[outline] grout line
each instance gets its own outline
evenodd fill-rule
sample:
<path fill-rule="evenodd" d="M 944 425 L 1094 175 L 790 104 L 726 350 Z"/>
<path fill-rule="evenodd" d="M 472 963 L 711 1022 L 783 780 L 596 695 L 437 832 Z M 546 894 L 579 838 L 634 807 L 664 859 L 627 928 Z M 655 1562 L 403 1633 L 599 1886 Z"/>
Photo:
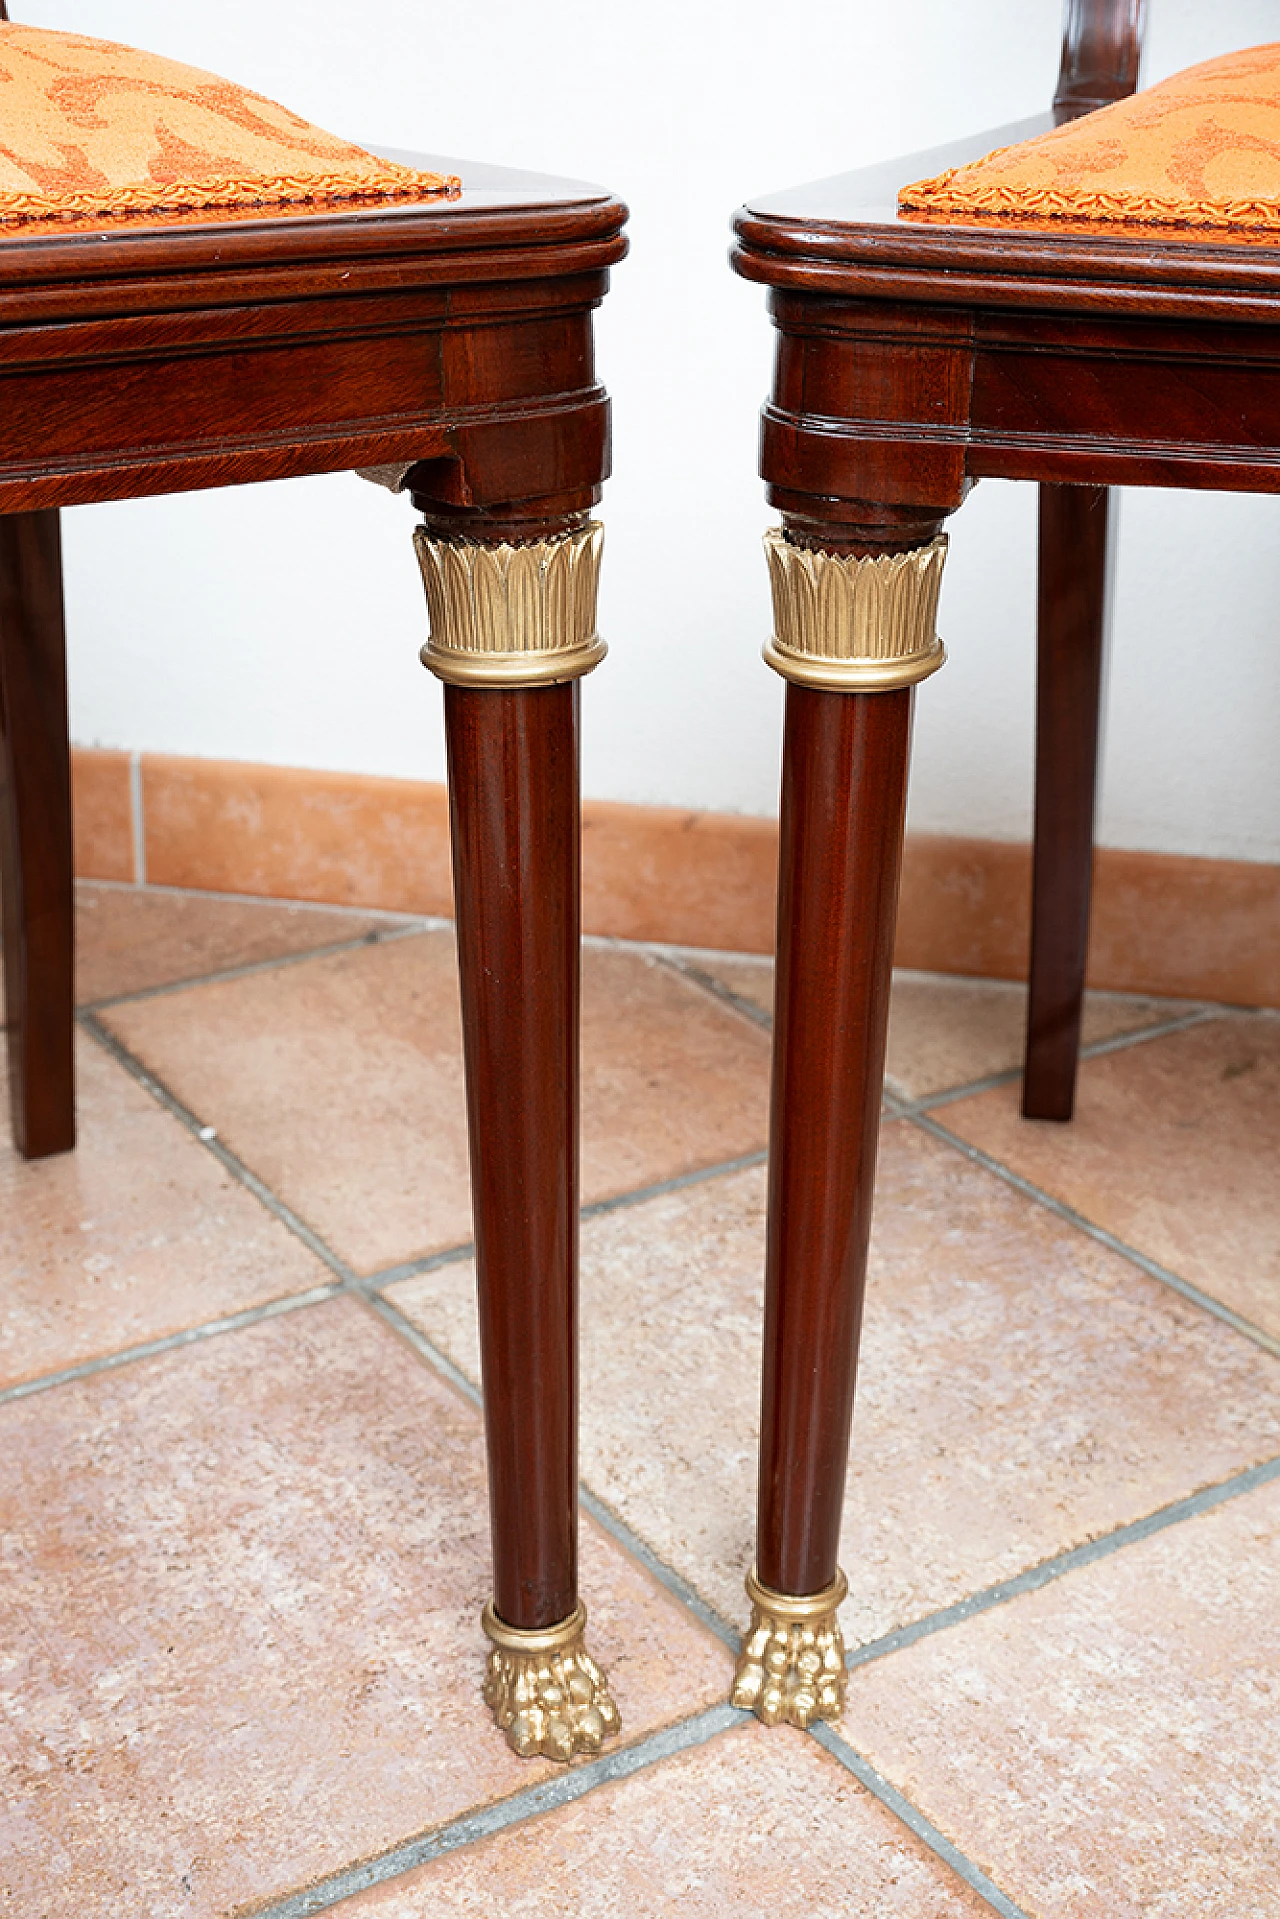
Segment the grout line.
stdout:
<path fill-rule="evenodd" d="M 1148 1040 L 1161 1038 L 1191 1027 L 1238 1012 L 1240 1009 L 1205 1004 L 1181 1015 L 1174 1015 L 1150 1025 L 1119 1033 L 1081 1047 L 1080 1060 L 1102 1057 L 1114 1052 L 1124 1050 Z"/>
<path fill-rule="evenodd" d="M 299 899 L 283 896 L 247 893 L 147 882 L 145 889 L 149 894 L 187 899 L 280 908 L 305 913 L 363 918 L 388 922 L 422 924 L 433 930 L 453 930 L 453 919 L 436 915 L 419 914 L 359 904 Z M 76 884 L 97 889 L 131 892 L 139 890 L 137 883 L 76 874 Z"/>
<path fill-rule="evenodd" d="M 682 1174 L 616 1196 L 593 1202 L 581 1208 L 579 1218 L 584 1221 L 643 1204 L 650 1200 L 720 1178 L 729 1176 L 763 1164 L 767 1158 L 767 1149 L 761 1148 L 741 1156 Z"/>
<path fill-rule="evenodd" d="M 475 1241 L 467 1241 L 431 1254 L 407 1260 L 379 1270 L 361 1281 L 362 1288 L 378 1290 L 451 1264 L 462 1262 L 475 1256 Z"/>
<path fill-rule="evenodd" d="M 1071 1225 L 1120 1256 L 1152 1278 L 1176 1292 L 1203 1311 L 1215 1317 L 1274 1357 L 1280 1357 L 1280 1339 L 1252 1322 L 1096 1223 L 925 1114 L 907 1112 L 904 1117 Z"/>
<path fill-rule="evenodd" d="M 244 1187 L 347 1286 L 358 1285 L 355 1274 L 292 1209 L 280 1200 L 251 1169 L 217 1138 L 213 1129 L 206 1125 L 159 1080 L 89 1011 L 78 1014 L 79 1024 L 123 1069 L 189 1132 Z"/>
<path fill-rule="evenodd" d="M 343 1289 L 336 1281 L 288 1296 L 130 1347 L 0 1389 L 0 1404 L 11 1403 L 35 1394 L 135 1362 L 156 1356 L 230 1332 L 238 1331 L 268 1319 L 325 1302 L 339 1295 Z"/>
<path fill-rule="evenodd" d="M 376 1293 L 362 1289 L 362 1295 L 370 1308 L 435 1371 L 445 1378 L 473 1406 L 483 1412 L 483 1397 L 481 1391 L 461 1369 L 405 1315 L 393 1303 Z"/>
<path fill-rule="evenodd" d="M 570 1804 L 606 1784 L 632 1776 L 660 1762 L 708 1743 L 751 1716 L 721 1703 L 589 1762 L 562 1769 L 555 1777 L 519 1791 L 505 1799 L 417 1835 L 360 1864 L 339 1870 L 315 1885 L 253 1910 L 252 1919 L 307 1919 L 363 1891 L 406 1874 L 460 1848 L 492 1836 L 536 1816 Z"/>
<path fill-rule="evenodd" d="M 135 886 L 146 887 L 147 881 L 146 841 L 143 783 L 140 752 L 135 750 L 130 754 L 129 767 L 131 831 L 132 852 Z"/>
<path fill-rule="evenodd" d="M 643 1204 L 657 1198 L 723 1177 L 729 1177 L 764 1163 L 767 1158 L 767 1149 L 758 1149 L 750 1153 L 588 1204 L 580 1209 L 579 1219 L 586 1221 Z M 384 1268 L 359 1281 L 362 1288 L 380 1291 L 390 1286 L 451 1264 L 475 1258 L 475 1241 L 469 1241 Z"/>
<path fill-rule="evenodd" d="M 1012 1067 L 965 1083 L 914 1099 L 901 1095 L 894 1095 L 899 1117 L 908 1117 L 954 1103 L 1019 1082 L 1023 1078 L 1022 1067 Z"/>
<path fill-rule="evenodd" d="M 1159 1039 L 1200 1024 L 1224 1017 L 1223 1009 L 1216 1007 L 1202 1007 L 1149 1026 L 1129 1030 L 1081 1048 L 1078 1056 L 1081 1062 L 1125 1050 L 1150 1040 Z M 915 1099 L 898 1098 L 902 1115 L 913 1116 L 1021 1081 L 1023 1074 L 1022 1066 L 1017 1066 Z"/>
<path fill-rule="evenodd" d="M 579 1502 L 583 1509 L 605 1530 L 701 1623 L 736 1655 L 741 1648 L 742 1633 L 710 1606 L 684 1577 L 656 1554 L 650 1546 L 608 1505 L 584 1482 L 579 1483 Z"/>
<path fill-rule="evenodd" d="M 861 1754 L 829 1726 L 820 1723 L 810 1728 L 810 1736 L 857 1779 L 859 1783 L 914 1833 L 917 1838 L 987 1902 L 1002 1919 L 1030 1919 L 1030 1915 L 1010 1898 Z"/>
<path fill-rule="evenodd" d="M 87 1003 L 80 1008 L 82 1012 L 95 1013 L 117 1007 L 173 995 L 202 986 L 233 981 L 302 964 L 307 962 L 415 936 L 430 929 L 423 925 L 411 924 L 379 929 L 348 939 L 167 982 Z"/>
<path fill-rule="evenodd" d="M 1239 1472 L 1127 1524 L 1029 1568 L 1015 1576 L 982 1589 L 947 1607 L 853 1650 L 845 1660 L 850 1671 L 900 1651 L 920 1641 L 1044 1587 L 1065 1576 L 1258 1489 L 1280 1477 L 1280 1456 Z"/>
<path fill-rule="evenodd" d="M 657 940 L 633 940 L 621 935 L 583 933 L 583 944 L 598 948 L 643 950 L 658 959 L 691 960 L 695 962 L 747 962 L 773 965 L 773 952 L 755 952 L 737 948 L 723 948 L 687 945 L 677 942 Z"/>
<path fill-rule="evenodd" d="M 722 1003 L 736 1011 L 756 1026 L 771 1033 L 773 1026 L 773 1016 L 746 997 L 739 994 L 725 983 L 698 965 L 673 953 L 670 949 L 657 950 L 656 956 L 662 964 Z"/>

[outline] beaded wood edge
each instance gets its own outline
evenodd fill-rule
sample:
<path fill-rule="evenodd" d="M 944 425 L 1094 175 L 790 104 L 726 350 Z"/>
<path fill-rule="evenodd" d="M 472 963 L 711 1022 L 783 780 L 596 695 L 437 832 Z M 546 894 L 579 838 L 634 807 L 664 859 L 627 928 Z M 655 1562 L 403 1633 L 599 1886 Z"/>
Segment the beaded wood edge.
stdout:
<path fill-rule="evenodd" d="M 832 554 L 791 544 L 778 529 L 764 535 L 772 588 L 775 628 L 763 651 L 766 662 L 791 682 L 821 689 L 848 691 L 890 690 L 911 685 L 934 673 L 945 662 L 945 650 L 936 632 L 937 605 L 948 542 L 944 533 L 922 547 L 899 553 L 858 557 Z"/>
<path fill-rule="evenodd" d="M 621 1722 L 606 1676 L 585 1649 L 586 1610 L 581 1601 L 566 1621 L 540 1632 L 524 1632 L 505 1626 L 488 1603 L 481 1619 L 491 1645 L 482 1693 L 511 1749 L 523 1757 L 541 1756 L 567 1763 L 576 1753 L 598 1753 L 605 1738 L 619 1733 Z"/>
<path fill-rule="evenodd" d="M 424 664 L 445 682 L 474 686 L 525 686 L 569 681 L 593 670 L 608 650 L 596 630 L 597 591 L 603 540 L 603 526 L 593 520 L 560 537 L 524 545 L 488 544 L 435 536 L 424 527 L 415 529 L 414 540 L 428 601 L 431 635 L 420 656 Z"/>
<path fill-rule="evenodd" d="M 752 1604 L 752 1621 L 738 1660 L 731 1698 L 735 1706 L 753 1711 L 767 1725 L 786 1723 L 805 1729 L 816 1720 L 835 1720 L 842 1709 L 846 1677 L 845 1649 L 837 1612 L 848 1591 L 847 1578 L 839 1570 L 832 1585 L 817 1594 L 802 1597 L 780 1594 L 761 1584 L 754 1570 L 747 1575 L 746 1588 Z"/>

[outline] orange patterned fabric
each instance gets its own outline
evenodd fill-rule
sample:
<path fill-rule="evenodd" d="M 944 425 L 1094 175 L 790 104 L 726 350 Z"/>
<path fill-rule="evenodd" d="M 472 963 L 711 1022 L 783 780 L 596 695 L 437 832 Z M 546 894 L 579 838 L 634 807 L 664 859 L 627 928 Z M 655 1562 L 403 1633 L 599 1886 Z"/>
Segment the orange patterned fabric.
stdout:
<path fill-rule="evenodd" d="M 903 210 L 949 215 L 1179 224 L 1203 228 L 1280 229 L 1280 43 L 1223 56 L 1182 72 L 1148 90 L 970 164 L 903 188 L 898 201 Z"/>
<path fill-rule="evenodd" d="M 0 221 L 152 214 L 166 211 L 391 197 L 418 198 L 457 187 L 458 182 L 386 162 L 309 124 L 280 105 L 212 74 L 158 56 L 94 38 L 0 23 Z"/>

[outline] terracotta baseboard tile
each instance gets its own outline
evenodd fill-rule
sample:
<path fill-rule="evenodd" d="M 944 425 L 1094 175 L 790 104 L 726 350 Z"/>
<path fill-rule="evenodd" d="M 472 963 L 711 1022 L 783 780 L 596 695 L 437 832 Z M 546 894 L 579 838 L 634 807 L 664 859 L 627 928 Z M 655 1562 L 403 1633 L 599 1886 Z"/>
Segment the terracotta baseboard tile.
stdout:
<path fill-rule="evenodd" d="M 141 764 L 147 876 L 154 884 L 446 916 L 452 912 L 447 799 L 438 783 L 146 754 Z M 1280 866 L 1100 848 L 1097 858 L 1089 982 L 1100 989 L 1280 1006 Z M 588 800 L 583 805 L 583 923 L 588 933 L 744 952 L 772 949 L 778 829 L 771 819 Z M 906 846 L 896 958 L 902 967 L 992 978 L 1025 979 L 1029 951 L 1030 849 L 1025 844 L 914 834 Z M 75 749 L 77 871 L 86 878 L 133 878 L 128 754 Z"/>
<path fill-rule="evenodd" d="M 135 878 L 130 757 L 129 752 L 74 746 L 71 756 L 75 870 L 82 878 L 129 882 Z"/>
<path fill-rule="evenodd" d="M 1100 847 L 1096 853 L 1088 980 L 1097 989 L 1215 1000 L 1242 1005 L 1280 1006 L 1280 866 Z M 1022 980 L 1027 976 L 1030 936 L 1031 851 L 1023 844 L 918 835 L 907 840 L 896 955 L 897 964 L 923 970 Z"/>
<path fill-rule="evenodd" d="M 1098 986 L 1216 1000 L 1239 1005 L 1280 1006 L 1280 865 L 1218 860 L 1101 848 L 1096 858 L 1096 902 L 1090 946 L 1089 977 Z"/>
<path fill-rule="evenodd" d="M 1031 853 L 1028 845 L 947 836 L 911 835 L 908 840 L 904 859 L 895 960 L 898 965 L 921 970 L 996 978 L 1025 979 L 1029 965 Z"/>
<path fill-rule="evenodd" d="M 142 772 L 148 879 L 155 884 L 446 916 L 452 915 L 446 792 L 442 785 L 381 777 L 144 754 Z"/>
<path fill-rule="evenodd" d="M 778 834 L 775 821 L 760 818 L 588 800 L 583 806 L 583 917 L 585 930 L 618 937 L 747 952 L 770 952 L 774 944 Z"/>

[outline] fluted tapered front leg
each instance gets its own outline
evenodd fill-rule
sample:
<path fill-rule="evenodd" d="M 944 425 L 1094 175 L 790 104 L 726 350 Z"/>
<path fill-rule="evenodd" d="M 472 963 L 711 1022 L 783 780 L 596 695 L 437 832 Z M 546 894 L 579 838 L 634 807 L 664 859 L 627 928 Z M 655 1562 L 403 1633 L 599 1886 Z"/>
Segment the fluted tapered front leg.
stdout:
<path fill-rule="evenodd" d="M 835 1718 L 844 1698 L 845 1660 L 837 1613 L 848 1586 L 837 1560 L 865 1282 L 902 845 L 913 687 L 944 660 L 934 623 L 946 538 L 888 552 L 832 534 L 832 551 L 773 533 L 768 540 L 776 624 L 765 658 L 788 679 L 782 793 L 757 1559 L 747 1586 L 753 1612 L 735 1680 L 734 1700 L 770 1724 Z"/>
<path fill-rule="evenodd" d="M 620 1722 L 606 1679 L 584 1648 L 585 1612 L 577 1592 L 577 1337 L 580 864 L 577 680 L 605 654 L 594 624 L 602 529 L 583 520 L 551 536 L 481 542 L 427 525 L 415 533 L 432 622 L 423 662 L 444 680 L 450 799 L 494 1567 L 493 1599 L 482 1622 L 492 1645 L 483 1695 L 516 1753 L 564 1759 L 595 1750 Z"/>

